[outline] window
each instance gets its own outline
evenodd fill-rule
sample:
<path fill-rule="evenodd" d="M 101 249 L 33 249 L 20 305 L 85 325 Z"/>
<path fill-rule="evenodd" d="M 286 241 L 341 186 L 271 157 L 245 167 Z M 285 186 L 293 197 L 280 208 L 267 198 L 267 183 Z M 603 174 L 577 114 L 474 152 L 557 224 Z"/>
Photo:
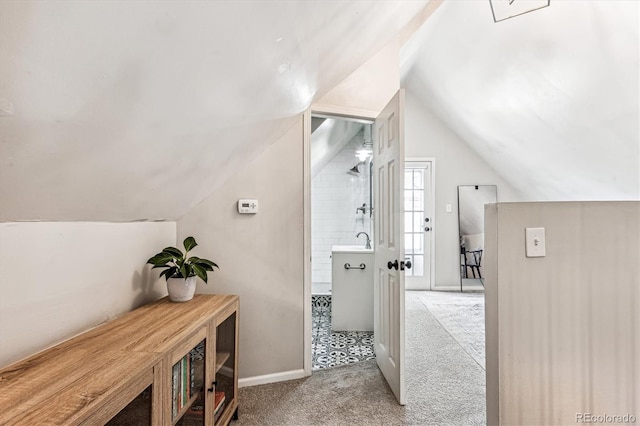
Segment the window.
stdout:
<path fill-rule="evenodd" d="M 424 233 L 425 219 L 425 190 L 424 186 L 425 176 L 425 167 L 412 167 L 407 165 L 405 169 L 404 190 L 404 223 L 405 253 L 405 261 L 410 260 L 413 268 L 405 270 L 406 276 L 424 276 L 425 237 Z"/>

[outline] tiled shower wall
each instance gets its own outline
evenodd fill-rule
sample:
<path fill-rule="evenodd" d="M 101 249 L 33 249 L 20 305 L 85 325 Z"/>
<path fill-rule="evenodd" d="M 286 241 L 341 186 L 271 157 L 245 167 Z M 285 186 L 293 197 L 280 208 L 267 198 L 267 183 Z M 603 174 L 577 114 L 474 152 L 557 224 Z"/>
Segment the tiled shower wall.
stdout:
<path fill-rule="evenodd" d="M 371 225 L 369 191 L 369 160 L 359 166 L 361 178 L 352 176 L 346 173 L 360 161 L 354 154 L 362 147 L 363 137 L 362 131 L 354 137 L 331 161 L 312 180 L 311 208 L 312 230 L 312 283 L 331 283 L 331 245 L 364 245 L 366 237 L 355 238 L 357 233 L 363 231 L 373 238 L 371 234 Z M 367 206 L 365 215 L 356 211 L 364 202 Z"/>

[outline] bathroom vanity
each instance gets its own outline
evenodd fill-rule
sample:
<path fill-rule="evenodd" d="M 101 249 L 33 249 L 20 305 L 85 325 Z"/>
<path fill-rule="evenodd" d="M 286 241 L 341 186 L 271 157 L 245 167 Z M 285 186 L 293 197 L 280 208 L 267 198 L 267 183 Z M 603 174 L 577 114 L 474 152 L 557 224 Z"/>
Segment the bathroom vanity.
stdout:
<path fill-rule="evenodd" d="M 373 292 L 373 280 L 374 258 L 373 249 L 367 249 L 362 246 L 332 246 L 332 330 L 341 331 L 373 331 L 373 313 L 374 299 Z"/>

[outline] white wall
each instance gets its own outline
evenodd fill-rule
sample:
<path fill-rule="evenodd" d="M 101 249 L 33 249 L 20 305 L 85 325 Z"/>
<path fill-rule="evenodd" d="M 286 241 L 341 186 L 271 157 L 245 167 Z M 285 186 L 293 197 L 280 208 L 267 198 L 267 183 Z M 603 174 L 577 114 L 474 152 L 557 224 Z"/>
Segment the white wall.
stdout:
<path fill-rule="evenodd" d="M 311 106 L 314 112 L 327 112 L 331 114 L 338 114 L 355 116 L 376 117 L 399 89 L 400 73 L 398 60 L 401 43 L 401 37 L 397 36 L 384 47 L 325 95 Z"/>
<path fill-rule="evenodd" d="M 164 282 L 157 279 L 158 274 L 145 265 L 147 259 L 166 246 L 175 244 L 176 222 L 156 223 L 100 223 L 82 222 L 68 223 L 34 222 L 30 223 L 0 223 L 0 366 L 6 365 L 75 335 L 89 328 L 167 294 Z"/>
<path fill-rule="evenodd" d="M 303 286 L 303 138 L 302 115 L 287 133 L 254 160 L 249 162 L 202 203 L 178 221 L 178 242 L 192 234 L 198 242 L 197 253 L 216 262 L 221 268 L 210 275 L 209 284 L 198 283 L 198 293 L 238 294 L 240 298 L 239 376 L 243 379 L 275 373 L 303 371 L 303 311 L 304 307 Z M 238 215 L 236 202 L 241 198 L 254 198 L 259 200 L 259 213 L 255 215 Z"/>
<path fill-rule="evenodd" d="M 519 201 L 521 197 L 493 169 L 426 107 L 409 87 L 405 93 L 406 110 L 405 119 L 405 154 L 407 158 L 424 157 L 433 157 L 436 161 L 435 185 L 436 191 L 433 230 L 435 237 L 435 287 L 460 287 L 460 262 L 458 228 L 457 185 L 497 185 L 498 201 Z M 452 204 L 453 212 L 449 213 L 445 212 L 445 204 Z"/>
<path fill-rule="evenodd" d="M 632 414 L 640 421 L 640 234 L 640 202 L 564 202 L 560 203 L 511 203 L 492 205 L 486 208 L 486 296 L 487 406 L 488 424 L 523 425 L 563 425 L 584 423 L 576 420 L 576 413 L 619 415 Z M 525 258 L 525 227 L 545 227 L 546 258 Z"/>
<path fill-rule="evenodd" d="M 360 162 L 355 155 L 356 151 L 362 147 L 363 134 L 359 133 L 313 178 L 311 194 L 312 244 L 312 283 L 326 283 L 331 282 L 331 245 L 364 245 L 366 240 L 364 236 L 356 238 L 357 234 L 362 231 L 367 232 L 372 239 L 371 228 L 369 190 L 369 167 L 368 163 L 359 166 L 361 177 L 353 177 L 346 172 Z M 364 203 L 368 204 L 365 214 L 360 213 L 356 214 L 356 209 Z"/>

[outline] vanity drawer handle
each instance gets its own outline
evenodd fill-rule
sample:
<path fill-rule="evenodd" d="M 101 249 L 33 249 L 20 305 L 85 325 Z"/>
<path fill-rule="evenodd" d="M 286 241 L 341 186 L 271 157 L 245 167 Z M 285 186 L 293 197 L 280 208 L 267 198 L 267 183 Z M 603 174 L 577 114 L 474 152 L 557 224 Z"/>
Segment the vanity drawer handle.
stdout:
<path fill-rule="evenodd" d="M 345 263 L 344 266 L 345 269 L 348 270 L 353 269 L 357 269 L 364 270 L 366 267 L 367 266 L 363 263 L 362 263 L 358 266 L 352 266 L 348 263 Z"/>

